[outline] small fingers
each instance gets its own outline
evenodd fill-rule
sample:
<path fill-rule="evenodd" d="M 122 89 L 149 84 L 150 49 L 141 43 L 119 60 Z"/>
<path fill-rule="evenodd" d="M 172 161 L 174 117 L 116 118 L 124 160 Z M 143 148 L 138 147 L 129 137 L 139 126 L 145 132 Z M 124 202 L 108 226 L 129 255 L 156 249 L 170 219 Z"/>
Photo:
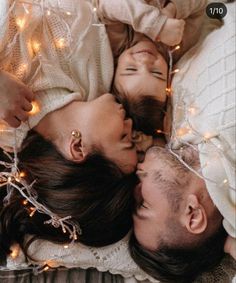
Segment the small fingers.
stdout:
<path fill-rule="evenodd" d="M 27 112 L 30 112 L 31 111 L 33 107 L 31 103 L 26 99 L 23 99 L 22 102 L 22 109 Z"/>
<path fill-rule="evenodd" d="M 22 121 L 20 121 L 15 117 L 8 117 L 4 119 L 9 125 L 10 126 L 14 128 L 16 128 L 20 126 L 21 122 Z"/>
<path fill-rule="evenodd" d="M 30 89 L 25 86 L 22 86 L 21 91 L 20 89 L 20 93 L 21 97 L 23 97 L 30 102 L 32 102 L 34 100 L 35 96 L 35 95 Z"/>
<path fill-rule="evenodd" d="M 25 122 L 28 118 L 27 112 L 23 111 L 24 110 L 19 110 L 15 116 L 19 121 Z"/>

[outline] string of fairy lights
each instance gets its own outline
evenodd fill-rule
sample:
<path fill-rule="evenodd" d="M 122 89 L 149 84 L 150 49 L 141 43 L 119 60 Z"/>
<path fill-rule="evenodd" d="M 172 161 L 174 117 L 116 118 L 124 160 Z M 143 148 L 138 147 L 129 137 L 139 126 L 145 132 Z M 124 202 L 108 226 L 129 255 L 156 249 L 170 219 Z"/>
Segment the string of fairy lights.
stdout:
<path fill-rule="evenodd" d="M 187 164 L 182 157 L 182 153 L 185 147 L 190 147 L 199 153 L 208 154 L 210 149 L 212 154 L 213 152 L 215 158 L 219 158 L 223 157 L 224 153 L 224 147 L 220 144 L 215 144 L 211 139 L 220 136 L 215 130 L 207 130 L 201 133 L 191 121 L 191 118 L 201 114 L 197 106 L 194 105 L 194 98 L 190 103 L 186 103 L 184 97 L 186 95 L 182 89 L 178 89 L 175 93 L 176 93 L 177 99 L 175 100 L 175 104 L 172 115 L 173 117 L 170 140 L 167 145 L 169 152 L 173 155 L 186 167 L 200 178 L 206 181 L 213 183 L 221 188 L 223 187 L 236 192 L 236 189 L 229 184 L 229 180 L 226 178 L 219 183 L 213 180 L 208 178 L 202 174 L 202 170 L 206 167 L 211 165 L 211 161 L 209 160 L 201 166 L 200 172 Z M 173 93 L 171 86 L 172 75 L 180 71 L 179 69 L 173 69 L 173 53 L 181 48 L 179 45 L 172 49 L 169 50 L 169 68 L 168 85 L 166 89 L 167 94 L 170 98 Z M 207 148 L 207 152 L 201 151 L 192 142 L 188 142 L 186 138 L 187 135 L 193 135 L 196 142 L 197 140 L 197 145 L 202 144 L 207 144 L 211 146 Z M 176 122 L 176 117 L 178 117 L 178 111 L 182 111 L 181 121 L 184 126 L 180 125 Z M 174 149 L 173 151 L 173 144 L 177 144 L 180 145 L 179 152 L 178 154 Z M 170 134 L 157 129 L 157 133 L 162 133 L 166 135 L 170 135 Z"/>
<path fill-rule="evenodd" d="M 22 205 L 28 210 L 29 217 L 33 217 L 36 212 L 45 214 L 49 216 L 49 220 L 44 223 L 51 225 L 56 228 L 61 228 L 63 233 L 69 234 L 70 243 L 62 246 L 67 250 L 72 243 L 78 239 L 82 232 L 78 224 L 73 223 L 70 216 L 61 218 L 55 214 L 46 207 L 37 201 L 37 193 L 33 190 L 34 182 L 29 184 L 25 181 L 26 173 L 18 169 L 17 149 L 17 145 L 15 143 L 13 157 L 5 151 L 5 154 L 9 161 L 0 161 L 0 163 L 6 170 L 0 173 L 0 187 L 7 187 L 7 195 L 4 202 L 9 203 L 13 190 L 17 190 L 23 197 Z M 189 116 L 197 115 L 197 108 L 192 105 L 186 105 L 183 100 L 177 101 L 178 107 L 174 107 L 176 112 L 179 106 L 186 113 L 184 119 L 187 126 L 178 128 L 173 120 L 171 139 L 167 146 L 170 152 L 182 163 L 190 170 L 205 181 L 207 179 L 200 173 L 186 164 L 181 157 L 181 150 L 183 147 L 180 148 L 180 155 L 171 149 L 171 145 L 173 141 L 177 141 L 183 145 L 192 146 L 196 151 L 197 149 L 190 143 L 181 138 L 188 134 L 193 133 L 201 139 L 203 143 L 211 143 L 218 154 L 223 154 L 223 150 L 220 145 L 216 146 L 211 141 L 212 136 L 209 132 L 203 133 L 198 132 L 189 120 Z M 44 17 L 50 17 L 59 12 L 68 17 L 73 16 L 73 12 L 61 9 L 59 3 L 57 7 L 48 7 L 44 4 L 44 0 L 14 0 L 8 11 L 7 17 L 13 12 L 16 5 L 21 5 L 24 12 L 20 16 L 16 16 L 15 23 L 18 29 L 17 33 L 14 39 L 27 27 L 27 22 L 31 14 L 32 5 L 38 5 L 44 12 Z M 181 48 L 179 45 L 169 50 L 169 67 L 168 84 L 166 90 L 168 96 L 172 96 L 171 80 L 173 75 L 180 70 L 173 68 L 173 53 Z M 54 266 L 54 262 L 61 256 L 56 255 L 46 261 L 35 265 L 27 266 L 27 269 L 32 268 L 35 273 L 45 271 Z M 55 47 L 60 50 L 70 45 L 71 37 L 61 37 L 55 39 Z M 41 43 L 39 39 L 34 39 L 30 44 L 33 54 L 40 57 Z M 98 21 L 96 6 L 93 9 L 93 21 L 91 24 L 98 27 L 105 26 Z M 19 254 L 19 246 L 13 246 L 10 256 L 12 260 L 16 259 Z M 16 130 L 10 129 L 4 124 L 0 124 L 0 133 L 10 132 L 14 132 L 16 141 Z M 35 100 L 32 104 L 33 108 L 29 114 L 34 115 L 40 112 L 40 107 Z M 19 78 L 26 72 L 28 67 L 27 63 L 23 62 L 20 67 Z M 236 189 L 230 187 L 228 179 L 224 179 L 220 185 L 229 187 L 234 190 Z M 0 267 L 0 270 L 8 270 L 8 267 Z M 157 129 L 157 133 L 163 133 L 162 130 Z M 177 115 L 174 112 L 173 116 Z"/>

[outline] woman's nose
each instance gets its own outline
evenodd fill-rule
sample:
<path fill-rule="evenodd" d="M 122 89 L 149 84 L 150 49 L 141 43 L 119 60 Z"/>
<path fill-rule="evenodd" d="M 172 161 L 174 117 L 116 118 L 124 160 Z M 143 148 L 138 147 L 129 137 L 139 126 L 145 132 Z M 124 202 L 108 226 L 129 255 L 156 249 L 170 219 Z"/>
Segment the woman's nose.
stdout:
<path fill-rule="evenodd" d="M 129 118 L 125 120 L 125 128 L 127 132 L 127 133 L 131 134 L 133 123 L 132 119 L 130 118 Z"/>

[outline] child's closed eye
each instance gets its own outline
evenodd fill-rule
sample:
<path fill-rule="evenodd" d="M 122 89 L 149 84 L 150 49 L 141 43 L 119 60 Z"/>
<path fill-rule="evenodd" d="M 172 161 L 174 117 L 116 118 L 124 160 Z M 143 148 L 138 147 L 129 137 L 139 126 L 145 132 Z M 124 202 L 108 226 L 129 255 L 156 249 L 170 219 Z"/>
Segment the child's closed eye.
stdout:
<path fill-rule="evenodd" d="M 163 73 L 157 70 L 153 70 L 152 73 L 154 74 L 163 75 Z"/>

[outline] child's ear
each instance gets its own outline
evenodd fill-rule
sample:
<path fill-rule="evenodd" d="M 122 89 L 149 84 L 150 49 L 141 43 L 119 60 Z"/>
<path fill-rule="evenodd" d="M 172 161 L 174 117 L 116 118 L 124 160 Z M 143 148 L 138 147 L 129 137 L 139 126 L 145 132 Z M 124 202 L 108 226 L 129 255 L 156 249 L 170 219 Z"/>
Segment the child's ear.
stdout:
<path fill-rule="evenodd" d="M 181 221 L 188 231 L 193 234 L 199 234 L 203 233 L 206 229 L 208 224 L 208 221 L 206 211 L 203 205 L 199 202 L 198 198 L 195 194 L 191 194 L 187 196 L 185 208 L 183 215 L 181 217 Z"/>
<path fill-rule="evenodd" d="M 84 161 L 87 156 L 88 153 L 85 146 L 84 146 L 82 141 L 82 137 L 79 138 L 79 139 L 72 136 L 70 142 L 70 150 L 71 160 L 77 163 L 80 163 Z"/>

